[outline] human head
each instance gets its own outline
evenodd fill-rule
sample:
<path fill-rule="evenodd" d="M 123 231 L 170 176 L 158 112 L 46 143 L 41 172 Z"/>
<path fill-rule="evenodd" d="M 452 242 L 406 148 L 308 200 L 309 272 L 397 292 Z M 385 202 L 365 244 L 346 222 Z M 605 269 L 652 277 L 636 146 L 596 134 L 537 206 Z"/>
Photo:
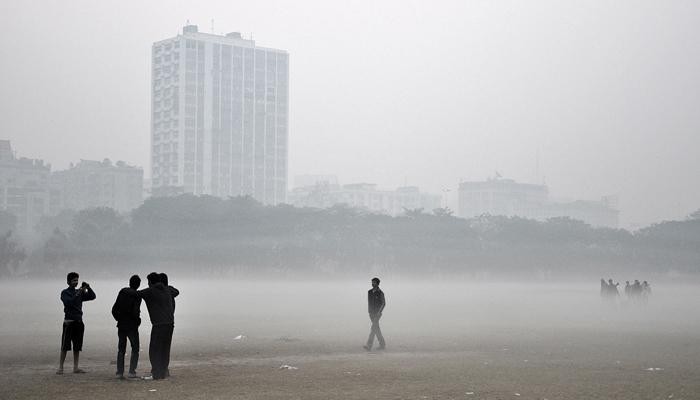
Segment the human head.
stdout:
<path fill-rule="evenodd" d="M 156 273 L 157 272 L 153 272 L 147 275 L 147 277 L 148 285 L 150 286 L 154 285 L 159 282 L 160 282 L 160 274 Z"/>
<path fill-rule="evenodd" d="M 132 275 L 129 281 L 129 286 L 130 288 L 135 290 L 139 288 L 141 281 L 140 277 L 137 275 Z"/>
<path fill-rule="evenodd" d="M 610 279 L 608 280 L 609 284 L 612 284 L 614 282 L 612 281 L 614 280 Z"/>
<path fill-rule="evenodd" d="M 76 272 L 69 272 L 67 275 L 67 282 L 69 286 L 73 287 L 77 287 L 77 286 L 79 282 L 79 274 Z"/>
<path fill-rule="evenodd" d="M 162 285 L 168 286 L 168 278 L 167 274 L 163 273 L 161 273 L 159 274 L 160 282 L 164 284 Z"/>
<path fill-rule="evenodd" d="M 380 283 L 380 279 L 376 277 L 375 277 L 371 279 L 372 287 L 374 288 L 378 287 Z"/>

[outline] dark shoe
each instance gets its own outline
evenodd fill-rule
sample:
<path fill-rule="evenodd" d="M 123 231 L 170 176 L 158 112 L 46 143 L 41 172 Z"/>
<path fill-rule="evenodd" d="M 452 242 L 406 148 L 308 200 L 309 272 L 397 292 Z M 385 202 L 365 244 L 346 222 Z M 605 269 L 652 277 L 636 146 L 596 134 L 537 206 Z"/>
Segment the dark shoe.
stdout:
<path fill-rule="evenodd" d="M 117 373 L 116 376 L 116 378 L 120 380 L 124 380 L 125 378 L 123 374 Z"/>
<path fill-rule="evenodd" d="M 128 374 L 128 378 L 131 379 L 138 379 L 139 377 L 135 372 L 131 372 Z"/>
<path fill-rule="evenodd" d="M 375 350 L 380 351 L 382 351 L 386 349 L 386 346 L 380 346 Z"/>
<path fill-rule="evenodd" d="M 364 345 L 363 348 L 367 351 L 371 351 L 371 347 L 367 345 Z"/>

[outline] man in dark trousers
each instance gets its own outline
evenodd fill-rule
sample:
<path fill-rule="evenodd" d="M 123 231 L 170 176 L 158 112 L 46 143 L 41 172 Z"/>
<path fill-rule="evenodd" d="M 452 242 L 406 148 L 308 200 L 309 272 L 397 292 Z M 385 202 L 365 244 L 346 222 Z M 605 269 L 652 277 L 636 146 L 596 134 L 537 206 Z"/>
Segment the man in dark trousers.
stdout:
<path fill-rule="evenodd" d="M 172 297 L 173 309 L 173 323 L 174 321 L 175 302 L 175 298 L 179 293 L 179 291 L 168 283 L 168 276 L 164 273 L 160 273 L 160 279 L 162 284 L 167 288 L 170 293 Z M 174 333 L 174 329 L 170 333 L 169 337 L 166 342 L 164 360 L 165 376 L 168 377 L 170 376 L 169 369 L 170 353 L 172 342 L 172 337 Z"/>
<path fill-rule="evenodd" d="M 173 297 L 177 296 L 161 282 L 161 276 L 155 272 L 151 272 L 147 277 L 149 287 L 145 289 L 138 291 L 139 295 L 146 303 L 152 325 L 149 349 L 149 357 L 152 367 L 151 373 L 153 379 L 165 379 L 167 364 L 165 359 L 167 348 L 167 344 L 172 335 L 174 324 Z"/>
<path fill-rule="evenodd" d="M 379 342 L 379 346 L 377 350 L 385 350 L 385 341 L 380 328 L 379 321 L 382 315 L 382 312 L 386 304 L 384 293 L 379 287 L 380 279 L 376 277 L 371 280 L 372 288 L 368 292 L 368 310 L 370 319 L 372 324 L 367 343 L 364 347 L 367 351 L 371 351 L 375 335 Z"/>
<path fill-rule="evenodd" d="M 128 375 L 129 378 L 137 378 L 136 369 L 138 364 L 140 345 L 138 328 L 141 322 L 140 313 L 141 298 L 138 295 L 137 291 L 141 282 L 139 275 L 133 275 L 129 281 L 129 286 L 121 289 L 112 308 L 112 314 L 117 322 L 118 334 L 117 370 L 116 374 L 119 379 L 124 379 L 124 366 L 127 337 L 131 345 L 131 350 L 130 365 Z"/>
<path fill-rule="evenodd" d="M 79 289 L 77 288 L 79 281 L 79 274 L 75 272 L 71 272 L 67 274 L 67 283 L 70 286 L 62 291 L 60 297 L 64 307 L 64 319 L 62 331 L 60 362 L 57 374 L 63 374 L 64 370 L 64 363 L 68 352 L 72 349 L 74 358 L 73 373 L 85 373 L 85 371 L 79 368 L 79 354 L 82 349 L 84 330 L 82 306 L 82 302 L 94 300 L 96 296 L 94 292 L 86 282 L 83 282 Z"/>

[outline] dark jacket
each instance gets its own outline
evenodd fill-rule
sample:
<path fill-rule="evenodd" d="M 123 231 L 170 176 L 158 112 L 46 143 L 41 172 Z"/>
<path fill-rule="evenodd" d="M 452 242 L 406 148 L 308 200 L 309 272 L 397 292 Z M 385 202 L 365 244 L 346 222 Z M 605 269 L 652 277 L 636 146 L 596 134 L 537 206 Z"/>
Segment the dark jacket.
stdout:
<path fill-rule="evenodd" d="M 140 312 L 141 299 L 136 290 L 126 286 L 125 288 L 121 289 L 112 308 L 112 314 L 117 323 L 117 327 L 130 329 L 129 328 L 137 328 L 141 323 Z"/>
<path fill-rule="evenodd" d="M 89 286 L 86 293 L 83 290 L 71 287 L 68 287 L 61 292 L 60 298 L 64 305 L 65 320 L 82 321 L 83 312 L 82 311 L 82 305 L 83 301 L 90 301 L 96 298 L 94 291 Z"/>
<path fill-rule="evenodd" d="M 382 290 L 377 287 L 376 292 L 374 288 L 368 291 L 368 310 L 369 314 L 374 315 L 382 313 L 383 310 L 386 304 L 385 298 L 384 294 Z"/>
<path fill-rule="evenodd" d="M 176 289 L 172 290 L 161 283 L 157 283 L 147 288 L 137 292 L 140 298 L 144 300 L 146 304 L 151 322 L 153 326 L 162 325 L 174 324 L 174 299 L 179 293 Z"/>

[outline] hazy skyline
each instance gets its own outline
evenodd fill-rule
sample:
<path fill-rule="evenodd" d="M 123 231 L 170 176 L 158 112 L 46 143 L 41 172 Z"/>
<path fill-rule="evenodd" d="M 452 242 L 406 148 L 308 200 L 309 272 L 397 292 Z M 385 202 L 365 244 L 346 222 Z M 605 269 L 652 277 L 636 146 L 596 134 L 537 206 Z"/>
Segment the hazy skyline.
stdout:
<path fill-rule="evenodd" d="M 298 174 L 337 174 L 342 182 L 368 181 L 390 188 L 408 183 L 437 194 L 448 188 L 454 197 L 459 179 L 481 180 L 499 171 L 503 176 L 526 182 L 546 181 L 554 198 L 595 199 L 608 194 L 620 195 L 621 227 L 681 218 L 700 207 L 700 160 L 696 154 L 700 145 L 700 34 L 700 4 L 688 1 L 490 2 L 413 2 L 263 2 L 234 4 L 229 2 L 91 2 L 85 1 L 3 2 L 0 11 L 5 33 L 0 39 L 0 87 L 3 94 L 0 139 L 10 139 L 18 155 L 50 161 L 55 171 L 81 159 L 121 159 L 149 171 L 150 113 L 150 54 L 152 42 L 176 35 L 188 20 L 205 32 L 223 33 L 239 30 L 261 45 L 287 50 L 290 55 L 290 119 L 289 182 Z M 536 154 L 540 153 L 540 176 L 535 176 Z"/>

